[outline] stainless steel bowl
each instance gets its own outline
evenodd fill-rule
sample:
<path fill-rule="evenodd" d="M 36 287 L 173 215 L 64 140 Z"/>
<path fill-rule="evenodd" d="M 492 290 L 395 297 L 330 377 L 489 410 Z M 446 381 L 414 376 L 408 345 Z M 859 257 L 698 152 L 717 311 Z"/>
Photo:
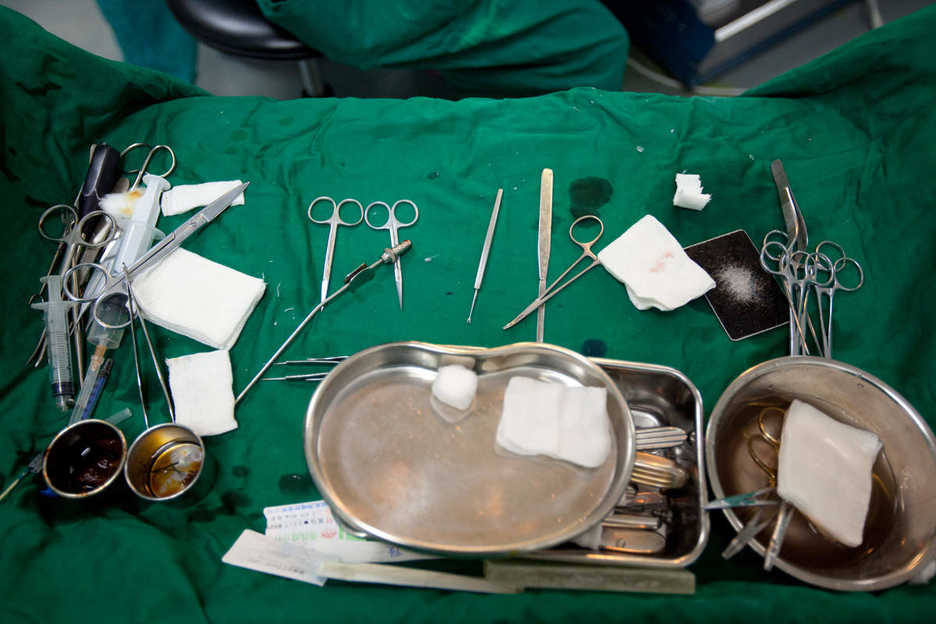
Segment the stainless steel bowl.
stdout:
<path fill-rule="evenodd" d="M 936 438 L 921 416 L 901 395 L 875 377 L 848 364 L 814 357 L 796 356 L 769 360 L 746 371 L 729 385 L 714 408 L 706 430 L 705 451 L 710 483 L 716 498 L 752 491 L 766 484 L 766 475 L 749 456 L 746 438 L 757 430 L 756 414 L 762 404 L 788 405 L 794 398 L 806 401 L 837 420 L 876 433 L 884 444 L 874 468 L 874 488 L 862 546 L 850 549 L 824 538 L 797 512 L 784 541 L 776 567 L 807 583 L 834 590 L 869 591 L 895 586 L 910 579 L 936 555 Z M 751 509 L 726 510 L 725 515 L 737 531 L 750 516 Z M 770 527 L 750 543 L 757 553 L 764 555 Z"/>

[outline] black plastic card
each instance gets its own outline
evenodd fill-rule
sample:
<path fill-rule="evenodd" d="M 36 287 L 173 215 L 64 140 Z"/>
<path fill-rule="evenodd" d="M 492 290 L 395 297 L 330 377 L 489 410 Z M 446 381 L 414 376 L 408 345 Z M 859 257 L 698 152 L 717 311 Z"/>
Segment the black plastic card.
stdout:
<path fill-rule="evenodd" d="M 762 268 L 758 249 L 744 230 L 737 230 L 685 248 L 687 255 L 710 275 L 717 285 L 704 295 L 730 340 L 737 341 L 789 323 L 789 306 L 782 290 L 773 276 Z"/>

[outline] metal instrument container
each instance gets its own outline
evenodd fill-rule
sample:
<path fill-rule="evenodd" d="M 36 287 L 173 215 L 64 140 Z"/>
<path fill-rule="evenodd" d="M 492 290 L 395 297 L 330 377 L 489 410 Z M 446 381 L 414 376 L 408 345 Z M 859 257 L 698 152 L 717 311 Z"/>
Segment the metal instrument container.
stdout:
<path fill-rule="evenodd" d="M 637 427 L 677 426 L 688 433 L 687 442 L 666 452 L 689 475 L 686 484 L 681 489 L 664 492 L 673 512 L 666 538 L 666 545 L 660 552 L 644 554 L 632 552 L 591 551 L 568 545 L 524 555 L 525 558 L 607 566 L 636 566 L 673 569 L 687 567 L 697 559 L 707 544 L 709 533 L 709 515 L 703 508 L 707 501 L 707 491 L 703 461 L 703 404 L 701 395 L 692 382 L 681 372 L 669 367 L 603 358 L 592 358 L 614 381 L 629 406 Z"/>
<path fill-rule="evenodd" d="M 307 463 L 319 491 L 338 519 L 353 531 L 408 548 L 452 555 L 490 556 L 533 551 L 562 543 L 595 525 L 612 511 L 627 487 L 634 461 L 634 425 L 631 413 L 616 384 L 592 360 L 566 349 L 546 344 L 524 343 L 489 349 L 441 346 L 410 341 L 373 347 L 346 359 L 321 383 L 307 409 L 304 438 Z M 590 469 L 543 457 L 518 456 L 496 448 L 495 438 L 506 384 L 515 375 L 573 386 L 591 386 L 607 388 L 607 410 L 612 429 L 612 449 L 603 465 Z M 478 373 L 478 389 L 468 416 L 452 423 L 435 412 L 431 402 L 431 386 L 440 367 L 457 363 Z"/>
<path fill-rule="evenodd" d="M 204 445 L 200 437 L 188 428 L 174 423 L 165 423 L 148 428 L 133 442 L 128 453 L 124 471 L 127 483 L 137 496 L 150 501 L 166 501 L 176 498 L 192 487 L 200 475 L 204 464 Z"/>
<path fill-rule="evenodd" d="M 127 456 L 127 447 L 124 435 L 116 426 L 102 420 L 89 419 L 80 421 L 63 429 L 48 446 L 43 459 L 42 474 L 49 488 L 59 496 L 72 499 L 83 499 L 101 493 L 118 478 Z"/>
<path fill-rule="evenodd" d="M 884 444 L 873 470 L 871 501 L 862 545 L 851 549 L 825 538 L 797 511 L 787 531 L 776 566 L 802 581 L 828 589 L 848 591 L 877 591 L 908 581 L 936 555 L 936 438 L 920 415 L 902 396 L 874 376 L 842 362 L 807 356 L 792 356 L 771 360 L 748 369 L 729 385 L 714 408 L 708 423 L 705 447 L 710 481 L 716 498 L 752 491 L 765 485 L 766 476 L 749 455 L 746 439 L 757 430 L 756 413 L 764 405 L 786 406 L 794 399 L 805 401 L 838 421 L 875 433 Z M 737 531 L 750 519 L 751 509 L 724 509 L 727 518 Z M 770 537 L 768 527 L 748 543 L 762 556 Z"/>

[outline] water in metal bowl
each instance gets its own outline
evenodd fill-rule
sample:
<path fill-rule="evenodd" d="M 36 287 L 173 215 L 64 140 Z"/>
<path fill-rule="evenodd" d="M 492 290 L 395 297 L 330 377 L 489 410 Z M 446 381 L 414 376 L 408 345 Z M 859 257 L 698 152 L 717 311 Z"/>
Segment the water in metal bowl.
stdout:
<path fill-rule="evenodd" d="M 880 590 L 907 581 L 936 554 L 936 439 L 924 420 L 901 395 L 873 376 L 848 364 L 821 358 L 798 356 L 769 360 L 746 371 L 727 387 L 713 410 L 706 432 L 706 461 L 710 482 L 716 498 L 752 491 L 767 485 L 767 474 L 752 460 L 747 440 L 758 431 L 757 413 L 765 407 L 785 408 L 795 399 L 801 399 L 841 422 L 876 433 L 884 444 L 873 468 L 871 498 L 862 545 L 849 548 L 822 535 L 802 514 L 796 513 L 784 540 L 776 566 L 798 579 L 825 588 L 848 591 Z M 753 510 L 729 509 L 724 512 L 737 531 L 750 519 Z M 749 544 L 763 556 L 772 524 Z"/>

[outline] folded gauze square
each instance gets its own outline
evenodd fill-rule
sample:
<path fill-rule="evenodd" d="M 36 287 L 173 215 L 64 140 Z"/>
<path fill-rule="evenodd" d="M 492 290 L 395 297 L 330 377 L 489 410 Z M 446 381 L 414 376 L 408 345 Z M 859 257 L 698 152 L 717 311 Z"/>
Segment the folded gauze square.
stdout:
<path fill-rule="evenodd" d="M 611 429 L 606 407 L 607 389 L 590 387 L 567 387 L 561 384 L 542 382 L 523 377 L 512 377 L 505 392 L 501 419 L 497 428 L 496 443 L 509 452 L 526 455 L 545 455 L 591 468 L 599 466 L 606 460 L 611 448 Z"/>
<path fill-rule="evenodd" d="M 232 387 L 232 372 L 228 350 L 220 350 L 183 356 L 166 360 L 169 374 L 169 381 L 177 423 L 188 427 L 201 436 L 217 435 L 237 428 L 237 423 L 234 417 L 234 397 Z"/>
<path fill-rule="evenodd" d="M 779 496 L 792 504 L 826 534 L 847 546 L 856 547 L 862 543 L 864 526 L 869 506 L 872 484 L 872 468 L 882 444 L 877 435 L 834 420 L 816 408 L 796 399 L 788 408 L 783 425 L 777 471 Z"/>
<path fill-rule="evenodd" d="M 161 205 L 163 215 L 168 216 L 179 214 L 197 207 L 206 206 L 226 192 L 242 184 L 241 180 L 210 182 L 198 184 L 176 186 L 162 194 Z M 235 199 L 231 205 L 243 205 L 245 201 L 243 191 Z"/>
<path fill-rule="evenodd" d="M 134 294 L 146 319 L 166 328 L 218 349 L 229 349 L 234 345 L 244 324 L 265 290 L 265 281 L 242 273 L 183 249 L 179 248 L 133 281 Z"/>
<path fill-rule="evenodd" d="M 675 237 L 653 216 L 647 214 L 601 251 L 598 255 L 599 262 L 618 280 L 626 284 L 628 294 L 638 310 L 653 307 L 666 311 L 680 307 L 715 287 L 715 283 L 708 273 L 688 257 Z"/>

